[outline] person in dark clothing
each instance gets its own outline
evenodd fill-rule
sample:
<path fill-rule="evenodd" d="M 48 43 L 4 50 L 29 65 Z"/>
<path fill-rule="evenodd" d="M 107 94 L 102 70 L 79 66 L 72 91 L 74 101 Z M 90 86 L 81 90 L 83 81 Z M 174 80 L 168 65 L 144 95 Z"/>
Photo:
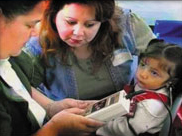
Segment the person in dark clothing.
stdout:
<path fill-rule="evenodd" d="M 30 83 L 28 79 L 19 66 L 17 65 L 12 57 L 16 57 L 21 53 L 21 49 L 28 39 L 35 34 L 35 24 L 41 20 L 45 7 L 45 1 L 39 0 L 23 0 L 15 1 L 8 0 L 4 1 L 0 1 L 0 136 L 22 136 L 31 135 L 44 136 L 69 135 L 88 135 L 96 130 L 103 123 L 90 119 L 86 118 L 80 115 L 84 112 L 86 107 L 91 103 L 72 99 L 65 99 L 61 101 L 54 102 L 54 101 L 46 97 L 30 85 Z M 27 55 L 27 65 L 30 61 Z"/>

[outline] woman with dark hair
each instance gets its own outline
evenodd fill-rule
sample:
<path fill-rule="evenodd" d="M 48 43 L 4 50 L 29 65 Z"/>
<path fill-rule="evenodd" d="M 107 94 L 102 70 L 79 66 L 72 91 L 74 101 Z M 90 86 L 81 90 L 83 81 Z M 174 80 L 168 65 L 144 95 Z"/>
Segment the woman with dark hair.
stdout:
<path fill-rule="evenodd" d="M 48 98 L 43 95 L 30 85 L 30 83 L 27 77 L 23 72 L 21 68 L 15 61 L 15 56 L 18 56 L 19 54 L 24 55 L 24 61 L 26 61 L 25 65 L 31 66 L 31 59 L 23 51 L 21 54 L 21 49 L 30 37 L 35 35 L 35 27 L 36 23 L 40 21 L 42 17 L 44 10 L 44 1 L 40 0 L 22 0 L 16 1 L 7 0 L 3 1 L 0 1 L 0 136 L 27 136 L 33 135 L 44 136 L 69 135 L 88 135 L 102 125 L 102 123 L 84 117 L 76 114 L 80 114 L 84 113 L 85 109 L 90 103 L 71 99 L 67 99 L 60 101 L 55 102 Z"/>
<path fill-rule="evenodd" d="M 42 47 L 42 53 L 44 64 L 48 65 L 42 69 L 42 75 L 37 76 L 43 78 L 38 81 L 32 83 L 39 86 L 44 94 L 55 100 L 59 100 L 64 98 L 89 99 L 99 99 L 122 89 L 124 85 L 130 82 L 134 74 L 137 64 L 137 54 L 142 50 L 144 50 L 149 41 L 154 37 L 152 32 L 148 26 L 143 21 L 143 20 L 128 10 L 124 10 L 116 6 L 114 0 L 72 0 L 62 1 L 52 0 L 45 12 L 41 27 L 39 40 Z M 31 42 L 27 42 L 27 47 L 30 54 L 36 52 L 31 50 Z"/>

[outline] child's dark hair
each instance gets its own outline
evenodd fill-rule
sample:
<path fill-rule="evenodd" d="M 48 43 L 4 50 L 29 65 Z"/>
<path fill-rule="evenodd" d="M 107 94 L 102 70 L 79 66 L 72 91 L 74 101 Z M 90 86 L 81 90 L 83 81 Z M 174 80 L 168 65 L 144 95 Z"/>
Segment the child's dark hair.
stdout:
<path fill-rule="evenodd" d="M 171 67 L 168 68 L 167 72 L 169 73 L 170 77 L 170 78 L 168 81 L 170 87 L 172 87 L 173 91 L 173 96 L 175 99 L 176 95 L 178 95 L 182 88 L 182 48 L 179 46 L 175 44 L 171 44 L 166 42 L 163 40 L 158 39 L 154 39 L 150 41 L 148 46 L 146 50 L 142 53 L 140 54 L 139 59 L 140 61 L 142 58 L 149 57 L 158 59 L 163 58 L 168 61 L 174 63 L 175 65 L 173 68 Z M 167 67 L 167 64 L 166 65 Z"/>

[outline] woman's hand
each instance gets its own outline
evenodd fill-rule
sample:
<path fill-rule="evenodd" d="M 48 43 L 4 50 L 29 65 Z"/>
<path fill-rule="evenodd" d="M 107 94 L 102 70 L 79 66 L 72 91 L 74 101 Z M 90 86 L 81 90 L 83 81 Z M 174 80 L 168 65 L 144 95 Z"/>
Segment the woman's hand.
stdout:
<path fill-rule="evenodd" d="M 72 98 L 67 98 L 59 102 L 63 103 L 62 104 L 62 108 L 64 109 L 73 108 L 77 107 L 76 108 L 84 109 L 90 104 L 92 103 L 90 101 L 86 101 L 71 99 Z"/>
<path fill-rule="evenodd" d="M 92 104 L 92 103 L 96 101 L 85 101 L 77 100 L 69 98 L 59 101 L 56 101 L 52 102 L 46 106 L 47 112 L 50 117 L 54 116 L 57 113 L 63 110 L 68 109 L 67 111 L 71 112 L 72 113 L 79 114 L 83 114 L 88 106 Z M 81 109 L 83 110 L 78 110 L 78 108 Z"/>
<path fill-rule="evenodd" d="M 64 110 L 64 111 L 58 113 L 54 116 L 52 118 L 49 122 L 51 122 L 52 123 L 54 127 L 54 131 L 56 131 L 60 133 L 60 135 L 69 136 L 74 136 L 72 135 L 81 136 L 87 136 L 92 135 L 91 133 L 96 131 L 97 129 L 103 125 L 103 123 L 89 118 L 84 117 L 79 115 L 73 114 Z"/>
<path fill-rule="evenodd" d="M 59 136 L 57 135 L 64 136 L 95 136 L 94 133 L 97 129 L 103 125 L 103 123 L 86 117 L 68 112 L 65 110 L 62 111 L 58 113 L 54 116 L 41 128 L 32 136 Z M 82 110 L 80 109 L 76 108 L 78 109 L 76 110 Z"/>

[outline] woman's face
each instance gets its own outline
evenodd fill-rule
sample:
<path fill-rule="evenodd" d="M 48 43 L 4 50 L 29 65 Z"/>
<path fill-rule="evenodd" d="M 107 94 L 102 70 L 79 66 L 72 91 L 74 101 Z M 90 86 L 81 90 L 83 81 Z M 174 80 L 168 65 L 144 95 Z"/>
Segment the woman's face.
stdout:
<path fill-rule="evenodd" d="M 30 36 L 34 36 L 36 35 L 35 31 L 35 27 L 36 23 L 40 21 L 42 17 L 43 13 L 45 7 L 44 6 L 45 3 L 43 1 L 38 4 L 35 7 L 32 11 L 25 15 L 20 15 L 14 18 L 13 20 L 9 21 L 2 15 L 0 13 L 0 59 L 4 59 L 9 57 L 12 56 L 16 56 L 20 54 L 21 52 L 22 47 L 23 47 L 30 37 Z"/>
<path fill-rule="evenodd" d="M 72 3 L 74 4 L 68 4 L 66 5 L 57 13 L 55 21 L 58 32 L 61 39 L 70 46 L 75 48 L 87 45 L 93 40 L 97 33 L 100 27 L 101 23 L 102 22 L 96 21 L 95 16 L 95 9 L 94 7 L 82 4 Z"/>

